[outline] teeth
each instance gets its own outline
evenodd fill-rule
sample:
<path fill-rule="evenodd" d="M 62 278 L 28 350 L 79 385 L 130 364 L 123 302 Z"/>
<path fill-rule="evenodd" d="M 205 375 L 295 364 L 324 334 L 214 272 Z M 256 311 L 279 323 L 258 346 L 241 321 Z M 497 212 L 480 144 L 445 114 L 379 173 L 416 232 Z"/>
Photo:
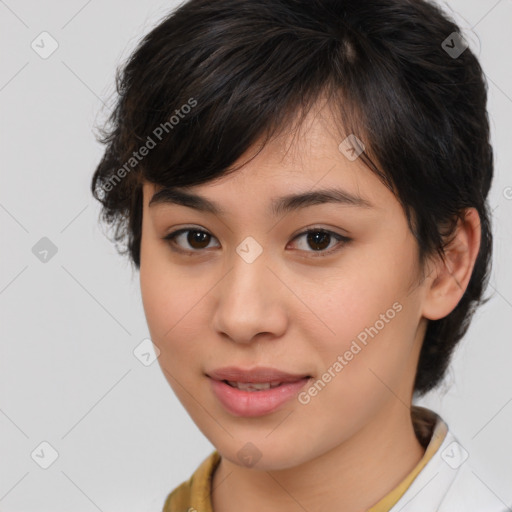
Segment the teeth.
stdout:
<path fill-rule="evenodd" d="M 238 390 L 250 391 L 254 391 L 265 390 L 277 387 L 282 383 L 280 382 L 254 383 L 245 383 L 233 381 L 227 381 L 231 386 L 240 389 Z"/>

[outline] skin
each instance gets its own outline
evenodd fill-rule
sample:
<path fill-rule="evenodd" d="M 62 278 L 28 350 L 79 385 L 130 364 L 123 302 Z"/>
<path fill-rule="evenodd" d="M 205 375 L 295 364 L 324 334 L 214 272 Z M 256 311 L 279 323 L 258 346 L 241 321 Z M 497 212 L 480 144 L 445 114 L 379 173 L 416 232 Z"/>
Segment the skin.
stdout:
<path fill-rule="evenodd" d="M 396 198 L 359 159 L 351 162 L 337 149 L 341 139 L 328 109 L 323 107 L 308 116 L 299 136 L 281 135 L 266 146 L 255 158 L 233 174 L 190 190 L 221 204 L 226 214 L 217 216 L 175 204 L 147 205 L 158 187 L 145 181 L 141 250 L 140 283 L 145 314 L 153 342 L 160 350 L 159 363 L 167 380 L 194 422 L 223 456 L 213 478 L 212 502 L 214 511 L 233 512 L 242 504 L 245 512 L 265 510 L 307 511 L 340 510 L 351 512 L 366 510 L 398 485 L 425 453 L 415 436 L 410 415 L 414 377 L 428 319 L 443 318 L 454 309 L 467 287 L 480 244 L 479 218 L 475 209 L 469 209 L 447 254 L 447 265 L 434 258 L 424 270 L 418 266 L 418 247 Z M 305 405 L 294 398 L 276 412 L 253 418 L 242 418 L 229 414 L 216 399 L 204 372 L 224 366 L 267 366 L 320 378 L 366 327 L 370 327 L 398 301 L 403 309 L 315 396 Z M 369 200 L 375 208 L 367 209 L 335 204 L 314 205 L 276 218 L 269 215 L 270 198 L 330 186 L 342 188 Z M 332 236 L 324 253 L 337 246 L 339 250 L 320 258 L 305 236 L 295 237 L 311 227 L 323 228 L 352 239 L 343 246 Z M 191 255 L 175 252 L 163 236 L 185 226 L 206 231 L 213 236 L 203 245 L 190 246 L 185 233 L 175 243 L 184 250 L 199 251 Z M 263 247 L 263 253 L 250 265 L 239 256 L 235 248 L 249 235 Z M 262 455 L 254 467 L 245 467 L 236 454 L 250 440 Z"/>

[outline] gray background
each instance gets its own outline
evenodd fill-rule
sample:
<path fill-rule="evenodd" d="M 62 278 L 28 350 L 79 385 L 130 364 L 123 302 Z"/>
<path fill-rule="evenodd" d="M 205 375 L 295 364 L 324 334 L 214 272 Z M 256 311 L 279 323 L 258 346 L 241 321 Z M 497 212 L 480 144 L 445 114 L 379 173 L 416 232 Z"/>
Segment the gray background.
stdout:
<path fill-rule="evenodd" d="M 103 121 L 112 103 L 114 69 L 128 56 L 135 45 L 176 3 L 153 0 L 141 2 L 130 0 L 47 2 L 0 0 L 0 125 L 2 185 L 0 191 L 1 254 L 0 279 L 1 337 L 0 378 L 0 511 L 121 511 L 160 510 L 169 491 L 187 478 L 214 448 L 191 421 L 166 382 L 157 363 L 146 366 L 134 356 L 134 350 L 148 334 L 140 298 L 138 276 L 116 252 L 98 224 L 98 206 L 89 193 L 91 176 L 103 152 L 90 130 Z M 489 81 L 489 106 L 496 157 L 496 175 L 491 195 L 494 212 L 495 254 L 491 284 L 492 300 L 478 312 L 442 387 L 418 402 L 441 413 L 468 452 L 481 482 L 512 507 L 512 377 L 510 371 L 512 348 L 508 319 L 512 316 L 512 275 L 510 264 L 512 249 L 512 147 L 510 140 L 512 109 L 512 68 L 510 64 L 512 0 L 453 0 L 442 4 L 456 18 L 481 61 Z M 43 30 L 49 32 L 60 46 L 45 60 L 30 47 Z M 59 251 L 44 264 L 31 251 L 40 238 L 47 236 Z M 39 466 L 51 457 L 50 449 L 39 446 L 46 440 L 59 454 L 48 470 Z"/>

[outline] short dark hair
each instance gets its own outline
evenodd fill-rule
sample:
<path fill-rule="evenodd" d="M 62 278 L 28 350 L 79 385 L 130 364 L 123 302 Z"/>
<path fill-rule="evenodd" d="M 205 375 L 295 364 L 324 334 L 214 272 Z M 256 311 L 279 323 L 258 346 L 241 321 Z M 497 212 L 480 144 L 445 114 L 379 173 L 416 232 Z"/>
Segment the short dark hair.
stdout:
<path fill-rule="evenodd" d="M 420 396 L 438 385 L 445 373 L 454 348 L 467 330 L 476 307 L 488 301 L 481 296 L 488 283 L 491 261 L 492 237 L 487 199 L 493 176 L 493 157 L 486 106 L 488 89 L 481 66 L 469 47 L 458 56 L 446 51 L 462 41 L 458 25 L 434 3 L 423 0 L 190 0 L 172 12 L 143 38 L 126 63 L 116 74 L 117 102 L 97 139 L 107 147 L 90 184 L 94 197 L 102 203 L 101 219 L 112 227 L 118 253 L 127 254 L 139 270 L 142 217 L 142 184 L 144 180 L 166 187 L 196 186 L 237 170 L 232 164 L 263 137 L 264 144 L 298 118 L 300 124 L 309 110 L 322 97 L 326 97 L 344 134 L 356 134 L 367 146 L 360 158 L 399 199 L 418 244 L 421 263 L 436 253 L 444 259 L 444 250 L 465 207 L 475 207 L 481 219 L 481 246 L 467 290 L 453 311 L 444 318 L 428 322 L 413 389 Z"/>

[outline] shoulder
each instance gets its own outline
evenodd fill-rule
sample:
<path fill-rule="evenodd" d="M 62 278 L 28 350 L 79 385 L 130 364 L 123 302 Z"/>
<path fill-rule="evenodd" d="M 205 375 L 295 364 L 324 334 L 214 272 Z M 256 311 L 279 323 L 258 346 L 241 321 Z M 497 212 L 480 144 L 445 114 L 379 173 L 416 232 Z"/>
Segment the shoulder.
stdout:
<path fill-rule="evenodd" d="M 485 482 L 481 476 L 482 471 L 477 467 L 468 459 L 456 471 L 454 479 L 439 508 L 439 512 L 505 512 L 510 510 L 504 502 L 493 491 L 491 482 Z"/>
<path fill-rule="evenodd" d="M 191 496 L 190 489 L 191 485 L 190 480 L 186 480 L 177 487 L 168 495 L 166 499 L 163 507 L 162 512 L 187 512 L 189 507 L 188 503 L 189 504 L 191 500 Z"/>
<path fill-rule="evenodd" d="M 189 479 L 183 482 L 168 495 L 165 501 L 162 512 L 192 512 L 199 509 L 203 512 L 212 512 L 211 499 L 211 484 L 212 476 L 220 460 L 220 454 L 215 450 L 203 460 Z"/>
<path fill-rule="evenodd" d="M 414 480 L 402 497 L 391 510 L 403 512 L 505 512 L 509 510 L 504 502 L 491 490 L 491 486 L 485 483 L 479 476 L 481 472 L 474 466 L 466 450 L 448 428 L 445 437 L 433 456 Z"/>

